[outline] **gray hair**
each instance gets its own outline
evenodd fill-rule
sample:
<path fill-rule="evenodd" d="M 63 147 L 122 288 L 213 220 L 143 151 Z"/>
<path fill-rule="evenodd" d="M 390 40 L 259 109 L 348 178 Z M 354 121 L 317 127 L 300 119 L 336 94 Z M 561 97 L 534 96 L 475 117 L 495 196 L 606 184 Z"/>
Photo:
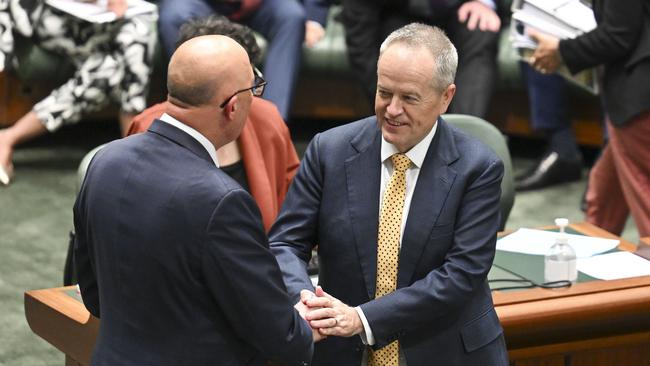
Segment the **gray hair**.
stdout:
<path fill-rule="evenodd" d="M 379 59 L 390 45 L 399 43 L 404 44 L 412 48 L 423 47 L 430 51 L 433 56 L 435 63 L 432 78 L 433 87 L 440 91 L 444 91 L 448 86 L 454 82 L 458 63 L 458 55 L 456 49 L 443 30 L 439 28 L 420 23 L 412 23 L 394 31 L 381 43 Z"/>

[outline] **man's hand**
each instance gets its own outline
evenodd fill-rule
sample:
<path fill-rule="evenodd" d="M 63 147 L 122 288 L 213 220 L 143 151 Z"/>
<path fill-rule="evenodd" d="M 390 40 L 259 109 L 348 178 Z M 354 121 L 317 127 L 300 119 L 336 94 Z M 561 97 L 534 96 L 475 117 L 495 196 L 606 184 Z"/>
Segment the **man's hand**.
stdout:
<path fill-rule="evenodd" d="M 107 9 L 112 12 L 115 13 L 118 18 L 119 18 L 123 17 L 126 12 L 128 5 L 127 0 L 108 0 L 107 5 Z"/>
<path fill-rule="evenodd" d="M 325 30 L 321 24 L 315 21 L 311 20 L 307 20 L 305 24 L 305 40 L 304 42 L 307 47 L 311 48 L 325 36 Z"/>
<path fill-rule="evenodd" d="M 530 37 L 538 43 L 538 45 L 534 53 L 529 62 L 537 71 L 543 74 L 556 72 L 562 63 L 561 56 L 559 50 L 559 39 L 555 37 L 530 29 L 526 31 Z"/>
<path fill-rule="evenodd" d="M 316 297 L 307 298 L 306 304 L 310 309 L 307 313 L 306 319 L 309 321 L 312 328 L 318 328 L 320 333 L 327 336 L 335 336 L 350 337 L 359 334 L 363 331 L 363 325 L 356 310 L 328 294 L 319 286 L 316 290 Z"/>
<path fill-rule="evenodd" d="M 458 18 L 461 23 L 467 22 L 467 28 L 471 31 L 475 30 L 477 27 L 482 31 L 498 32 L 501 26 L 501 22 L 499 17 L 493 9 L 478 0 L 466 2 L 458 9 Z"/>
<path fill-rule="evenodd" d="M 316 296 L 314 293 L 308 290 L 301 290 L 301 297 L 300 301 L 293 306 L 299 313 L 304 320 L 309 309 L 306 304 L 307 300 Z M 312 327 L 312 331 L 313 341 L 316 342 L 326 338 L 326 336 L 321 334 L 317 328 Z"/>

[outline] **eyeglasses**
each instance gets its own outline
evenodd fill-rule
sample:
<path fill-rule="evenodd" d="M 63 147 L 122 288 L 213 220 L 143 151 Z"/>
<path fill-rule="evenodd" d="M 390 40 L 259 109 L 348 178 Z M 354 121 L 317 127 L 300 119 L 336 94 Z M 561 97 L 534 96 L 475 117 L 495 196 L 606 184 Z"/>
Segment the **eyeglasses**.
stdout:
<path fill-rule="evenodd" d="M 223 109 L 225 105 L 236 95 L 240 93 L 245 92 L 250 90 L 254 96 L 261 97 L 263 94 L 267 82 L 263 79 L 262 74 L 256 67 L 253 68 L 254 76 L 254 85 L 248 88 L 242 89 L 235 92 L 222 103 L 218 106 Z"/>

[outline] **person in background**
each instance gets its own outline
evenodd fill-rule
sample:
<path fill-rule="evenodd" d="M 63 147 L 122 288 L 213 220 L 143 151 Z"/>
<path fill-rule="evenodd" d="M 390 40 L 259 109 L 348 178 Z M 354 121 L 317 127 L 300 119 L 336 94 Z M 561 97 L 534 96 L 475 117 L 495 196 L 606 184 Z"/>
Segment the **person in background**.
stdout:
<path fill-rule="evenodd" d="M 542 73 L 552 73 L 563 63 L 574 73 L 604 64 L 603 95 L 608 135 L 608 142 L 590 174 L 587 195 L 587 221 L 616 234 L 620 234 L 630 212 L 635 222 L 640 236 L 650 235 L 650 158 L 650 56 L 650 2 L 642 0 L 631 0 L 624 3 L 611 0 L 595 0 L 593 8 L 598 26 L 594 30 L 572 39 L 562 40 L 534 31 L 528 32 L 539 44 L 530 61 L 534 68 Z"/>
<path fill-rule="evenodd" d="M 272 103 L 254 96 L 248 119 L 238 139 L 225 145 L 217 151 L 221 168 L 234 179 L 252 195 L 260 208 L 265 229 L 268 230 L 276 218 L 291 181 L 299 165 L 299 160 L 288 129 L 277 109 Z M 181 26 L 177 46 L 192 38 L 203 35 L 225 35 L 237 41 L 246 50 L 253 65 L 260 63 L 261 53 L 251 29 L 243 25 L 230 21 L 225 17 L 217 14 L 194 19 Z M 163 102 L 147 109 L 135 118 L 128 131 L 128 135 L 146 131 L 154 120 L 163 114 L 169 102 Z"/>
<path fill-rule="evenodd" d="M 247 25 L 264 36 L 268 42 L 264 67 L 264 73 L 269 83 L 265 98 L 275 104 L 284 120 L 288 121 L 295 85 L 300 67 L 303 43 L 312 44 L 318 41 L 322 36 L 313 21 L 324 27 L 327 14 L 327 0 L 305 0 L 304 5 L 296 0 L 254 0 L 232 1 L 188 0 L 161 0 L 159 6 L 159 31 L 165 52 L 170 56 L 178 38 L 180 26 L 193 17 L 201 17 L 215 13 L 227 16 L 231 20 Z"/>
<path fill-rule="evenodd" d="M 431 365 L 435 359 L 449 366 L 481 365 L 506 366 L 509 362 L 502 331 L 486 279 L 494 258 L 499 218 L 500 185 L 504 172 L 503 163 L 493 151 L 482 143 L 449 125 L 440 117 L 447 109 L 455 93 L 454 79 L 458 58 L 454 46 L 441 30 L 427 25 L 414 23 L 392 32 L 380 47 L 374 116 L 320 133 L 310 143 L 278 217 L 270 232 L 270 246 L 279 263 L 289 292 L 296 300 L 306 292 L 315 290 L 306 271 L 312 249 L 317 243 L 320 264 L 319 285 L 311 299 L 301 298 L 309 308 L 306 319 L 327 338 L 315 346 L 314 365 Z"/>
<path fill-rule="evenodd" d="M 65 83 L 53 91 L 10 127 L 0 131 L 0 186 L 9 184 L 13 176 L 12 158 L 14 149 L 17 145 L 49 132 L 54 132 L 64 125 L 76 123 L 86 114 L 103 108 L 113 99 L 121 105 L 119 118 L 121 130 L 125 133 L 134 116 L 145 109 L 151 66 L 150 56 L 156 33 L 151 29 L 149 15 L 142 15 L 126 19 L 122 17 L 126 9 L 126 0 L 109 0 L 107 5 L 119 18 L 114 22 L 94 24 L 47 6 L 44 1 L 0 1 L 0 73 L 14 61 L 11 56 L 14 48 L 14 32 L 34 40 L 40 47 L 67 57 L 76 66 L 75 74 Z"/>
<path fill-rule="evenodd" d="M 521 67 L 527 87 L 529 102 L 531 127 L 536 131 L 542 132 L 547 142 L 547 151 L 533 167 L 515 180 L 515 190 L 520 191 L 525 191 L 543 188 L 557 184 L 580 180 L 583 166 L 582 154 L 580 150 L 568 116 L 569 101 L 567 93 L 567 83 L 561 75 L 548 75 L 542 74 L 532 68 L 526 63 L 522 62 Z"/>
<path fill-rule="evenodd" d="M 458 0 L 442 1 L 420 0 L 399 1 L 393 0 L 372 1 L 368 0 L 343 0 L 343 23 L 345 27 L 347 49 L 351 65 L 370 101 L 374 100 L 377 77 L 377 67 L 376 63 L 379 53 L 379 46 L 384 38 L 392 31 L 413 21 L 417 21 L 437 26 L 445 31 L 458 50 L 459 62 L 456 82 L 458 95 L 450 107 L 450 112 L 468 114 L 485 119 L 496 78 L 496 60 L 498 41 L 498 32 L 501 26 L 501 21 L 496 11 L 498 3 L 490 0 Z"/>
<path fill-rule="evenodd" d="M 245 50 L 235 41 L 225 36 L 209 35 L 194 38 L 182 44 L 172 56 L 168 69 L 168 103 L 165 114 L 144 133 L 111 142 L 98 152 L 92 160 L 74 206 L 75 238 L 75 259 L 83 302 L 91 313 L 102 320 L 92 359 L 93 365 L 246 365 L 264 365 L 269 361 L 292 365 L 308 365 L 312 357 L 313 341 L 321 338 L 300 316 L 307 310 L 302 303 L 293 304 L 283 283 L 278 263 L 269 250 L 259 211 L 251 196 L 220 169 L 216 150 L 238 137 L 246 121 L 254 95 L 262 94 L 266 82 L 254 73 Z"/>

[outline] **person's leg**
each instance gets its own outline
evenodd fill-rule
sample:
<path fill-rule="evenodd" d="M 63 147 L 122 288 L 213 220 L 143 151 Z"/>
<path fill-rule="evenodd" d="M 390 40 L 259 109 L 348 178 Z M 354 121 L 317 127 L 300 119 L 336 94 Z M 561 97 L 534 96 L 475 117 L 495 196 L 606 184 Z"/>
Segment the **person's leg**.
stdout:
<path fill-rule="evenodd" d="M 613 160 L 620 185 L 627 204 L 638 229 L 640 236 L 650 236 L 650 163 L 650 111 L 646 113 L 631 120 L 621 127 L 615 127 L 608 123 L 608 127 Z"/>
<path fill-rule="evenodd" d="M 145 18 L 134 17 L 120 27 L 116 40 L 116 49 L 110 56 L 119 64 L 121 79 L 113 78 L 107 81 L 115 96 L 119 96 L 121 111 L 119 117 L 121 133 L 125 136 L 135 115 L 145 110 L 151 71 L 151 57 L 155 34 Z"/>
<path fill-rule="evenodd" d="M 206 16 L 214 13 L 214 9 L 209 5 L 207 0 L 160 0 L 159 7 L 158 30 L 163 48 L 167 61 L 170 59 L 175 49 L 175 45 L 178 39 L 180 27 L 183 23 L 192 18 Z"/>
<path fill-rule="evenodd" d="M 545 134 L 548 142 L 548 150 L 536 164 L 528 171 L 516 179 L 516 190 L 521 191 L 543 188 L 550 185 L 578 180 L 581 178 L 582 158 L 568 115 L 568 101 L 566 81 L 560 75 L 544 75 L 536 71 L 526 63 L 520 62 L 521 68 L 527 86 L 529 101 L 531 126 L 534 130 L 541 131 Z"/>
<path fill-rule="evenodd" d="M 342 20 L 345 30 L 346 48 L 348 57 L 353 74 L 359 82 L 369 101 L 370 105 L 374 105 L 374 99 L 376 91 L 377 71 L 376 66 L 379 53 L 379 48 L 381 41 L 382 22 L 381 11 L 382 5 L 378 4 L 374 1 L 366 0 L 343 0 Z"/>
<path fill-rule="evenodd" d="M 629 213 L 629 210 L 624 197 L 616 167 L 614 161 L 612 150 L 610 144 L 603 149 L 601 156 L 591 170 L 589 178 L 590 183 L 585 197 L 587 206 L 586 215 L 586 221 L 617 235 L 621 233 L 623 229 Z"/>
<path fill-rule="evenodd" d="M 11 180 L 13 173 L 13 166 L 12 161 L 13 151 L 16 146 L 46 133 L 47 130 L 38 118 L 34 111 L 30 111 L 10 127 L 0 131 L 0 165 L 4 171 L 8 180 Z"/>
<path fill-rule="evenodd" d="M 243 22 L 260 33 L 269 41 L 265 61 L 264 76 L 268 83 L 265 91 L 264 98 L 274 103 L 286 121 L 289 117 L 294 88 L 300 68 L 305 29 L 306 16 L 302 5 L 295 0 L 264 0 L 256 12 Z"/>
<path fill-rule="evenodd" d="M 449 113 L 461 113 L 486 118 L 488 108 L 496 80 L 496 63 L 498 40 L 498 33 L 476 30 L 470 31 L 464 23 L 460 23 L 455 13 L 449 16 L 445 28 L 458 52 L 459 62 L 455 82 L 457 86 L 457 91 L 449 109 Z"/>

